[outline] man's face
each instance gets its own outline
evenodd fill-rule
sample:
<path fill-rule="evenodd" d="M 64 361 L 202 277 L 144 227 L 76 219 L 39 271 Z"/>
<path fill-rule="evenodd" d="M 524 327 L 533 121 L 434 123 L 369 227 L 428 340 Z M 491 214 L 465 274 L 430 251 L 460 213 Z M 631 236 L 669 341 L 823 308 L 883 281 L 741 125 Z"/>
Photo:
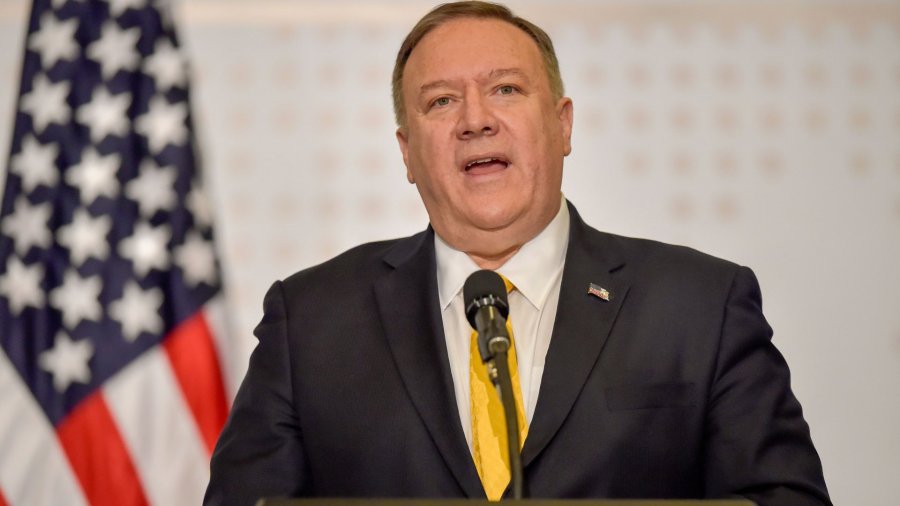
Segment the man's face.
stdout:
<path fill-rule="evenodd" d="M 495 19 L 463 18 L 447 22 L 426 35 L 412 52 L 406 66 L 402 84 L 407 126 L 397 133 L 409 180 L 416 184 L 435 231 L 453 247 L 469 253 L 492 254 L 502 252 L 481 249 L 517 248 L 539 233 L 559 209 L 563 159 L 571 150 L 572 102 L 566 98 L 554 100 L 538 46 L 527 34 L 511 24 Z"/>

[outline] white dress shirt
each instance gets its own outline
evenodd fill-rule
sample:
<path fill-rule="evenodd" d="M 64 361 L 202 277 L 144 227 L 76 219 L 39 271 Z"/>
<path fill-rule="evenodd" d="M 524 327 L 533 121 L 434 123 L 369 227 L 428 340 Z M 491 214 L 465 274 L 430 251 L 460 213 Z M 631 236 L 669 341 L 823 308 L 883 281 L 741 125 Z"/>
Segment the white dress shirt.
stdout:
<path fill-rule="evenodd" d="M 563 197 L 560 210 L 552 221 L 533 239 L 521 247 L 519 251 L 496 271 L 511 281 L 516 288 L 509 296 L 510 312 L 518 362 L 519 375 L 527 423 L 531 423 L 538 396 L 543 371 L 557 309 L 561 280 L 569 234 L 569 214 Z M 437 277 L 444 332 L 460 419 L 471 452 L 472 446 L 469 373 L 471 328 L 465 316 L 462 288 L 467 277 L 480 268 L 467 254 L 451 247 L 435 234 Z"/>

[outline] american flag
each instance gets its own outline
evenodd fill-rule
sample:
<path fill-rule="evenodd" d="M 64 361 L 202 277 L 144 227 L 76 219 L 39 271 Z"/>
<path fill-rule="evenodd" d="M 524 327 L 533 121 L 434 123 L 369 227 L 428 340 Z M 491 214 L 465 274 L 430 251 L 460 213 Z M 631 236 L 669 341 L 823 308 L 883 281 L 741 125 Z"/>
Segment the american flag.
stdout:
<path fill-rule="evenodd" d="M 610 297 L 610 292 L 604 288 L 594 283 L 590 283 L 588 289 L 587 293 L 591 295 L 595 296 L 605 301 L 609 301 Z"/>
<path fill-rule="evenodd" d="M 178 47 L 168 5 L 147 0 L 35 0 L 30 18 L 16 116 L 0 220 L 0 505 L 199 504 L 208 478 L 208 459 L 227 414 L 229 398 L 222 373 L 226 365 L 219 313 L 221 276 L 212 243 L 211 219 L 196 166 L 188 98 L 186 62 Z"/>

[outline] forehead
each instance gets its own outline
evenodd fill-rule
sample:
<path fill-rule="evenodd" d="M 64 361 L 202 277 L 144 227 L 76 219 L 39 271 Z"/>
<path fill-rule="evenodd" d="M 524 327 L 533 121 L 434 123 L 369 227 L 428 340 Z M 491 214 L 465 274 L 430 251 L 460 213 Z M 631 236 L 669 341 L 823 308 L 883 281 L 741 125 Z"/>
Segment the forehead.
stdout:
<path fill-rule="evenodd" d="M 412 51 L 404 72 L 404 82 L 410 84 L 437 79 L 463 79 L 476 75 L 486 75 L 497 69 L 516 68 L 530 74 L 543 73 L 543 64 L 540 52 L 535 42 L 526 32 L 507 22 L 496 19 L 462 18 L 449 21 L 437 27 L 423 37 Z"/>

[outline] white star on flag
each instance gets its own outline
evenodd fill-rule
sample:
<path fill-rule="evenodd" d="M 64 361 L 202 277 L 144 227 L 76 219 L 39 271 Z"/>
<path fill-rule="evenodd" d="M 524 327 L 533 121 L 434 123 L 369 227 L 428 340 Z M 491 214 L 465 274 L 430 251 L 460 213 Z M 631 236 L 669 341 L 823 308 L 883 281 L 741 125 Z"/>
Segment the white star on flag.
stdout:
<path fill-rule="evenodd" d="M 132 281 L 125 285 L 122 297 L 110 304 L 110 316 L 121 323 L 123 336 L 129 341 L 134 342 L 144 330 L 152 334 L 157 334 L 162 331 L 164 322 L 160 316 L 159 311 L 163 301 L 163 295 L 160 289 L 156 288 L 144 290 L 136 283 Z"/>
<path fill-rule="evenodd" d="M 100 39 L 87 46 L 87 56 L 100 64 L 102 77 L 107 81 L 115 76 L 119 70 L 133 70 L 137 68 L 140 58 L 137 48 L 137 43 L 140 37 L 140 28 L 136 27 L 123 30 L 113 21 L 108 21 L 102 26 Z"/>
<path fill-rule="evenodd" d="M 49 203 L 44 203 L 32 206 L 25 195 L 20 195 L 16 201 L 13 213 L 4 218 L 2 225 L 2 232 L 14 240 L 16 252 L 23 257 L 28 253 L 32 246 L 46 248 L 50 245 L 51 233 L 47 225 L 52 211 Z"/>
<path fill-rule="evenodd" d="M 197 231 L 191 231 L 182 245 L 176 249 L 174 254 L 176 264 L 182 269 L 185 280 L 193 286 L 201 282 L 211 285 L 217 280 L 216 271 L 215 254 L 209 241 L 205 240 Z"/>
<path fill-rule="evenodd" d="M 54 387 L 58 392 L 64 392 L 72 382 L 87 384 L 92 377 L 88 363 L 94 352 L 93 346 L 89 340 L 72 341 L 66 333 L 61 331 L 55 337 L 54 347 L 43 352 L 39 357 L 38 362 L 40 367 L 52 375 Z"/>
<path fill-rule="evenodd" d="M 64 326 L 72 331 L 83 320 L 98 321 L 102 315 L 102 309 L 99 298 L 102 287 L 101 279 L 98 275 L 85 278 L 81 277 L 74 269 L 69 269 L 65 274 L 63 284 L 53 289 L 50 293 L 50 305 L 62 312 Z"/>
<path fill-rule="evenodd" d="M 112 223 L 108 216 L 94 217 L 84 208 L 80 208 L 76 211 L 72 222 L 60 228 L 57 234 L 57 241 L 70 251 L 70 262 L 76 265 L 82 265 L 90 256 L 104 261 L 109 254 L 109 244 L 106 238 L 111 229 Z"/>
<path fill-rule="evenodd" d="M 154 228 L 147 222 L 139 222 L 135 227 L 133 234 L 120 242 L 118 251 L 121 256 L 132 261 L 136 273 L 141 277 L 146 276 L 149 271 L 154 268 L 161 270 L 169 266 L 169 258 L 167 248 L 167 244 L 171 237 L 170 226 L 162 225 Z"/>
<path fill-rule="evenodd" d="M 177 197 L 175 190 L 175 185 L 177 174 L 174 167 L 160 167 L 149 159 L 141 164 L 139 176 L 126 184 L 125 192 L 128 197 L 134 199 L 138 203 L 141 215 L 149 219 L 159 210 L 171 210 L 176 203 Z"/>
<path fill-rule="evenodd" d="M 110 14 L 114 17 L 120 17 L 128 8 L 140 9 L 147 5 L 147 0 L 109 0 L 110 10 Z"/>
<path fill-rule="evenodd" d="M 50 123 L 65 124 L 70 120 L 70 109 L 66 101 L 71 86 L 69 81 L 63 81 L 54 84 L 45 74 L 40 74 L 34 78 L 32 90 L 21 97 L 21 110 L 31 115 L 35 132 L 42 133 Z"/>
<path fill-rule="evenodd" d="M 160 39 L 157 43 L 153 54 L 144 61 L 143 70 L 155 79 L 157 92 L 166 91 L 174 86 L 185 87 L 187 80 L 186 62 L 182 55 L 172 44 L 168 39 Z"/>
<path fill-rule="evenodd" d="M 28 48 L 40 54 L 43 69 L 48 70 L 52 68 L 57 61 L 61 59 L 72 60 L 77 57 L 79 49 L 74 35 L 78 26 L 78 22 L 75 18 L 60 22 L 51 12 L 47 12 L 41 18 L 39 30 L 28 40 Z"/>
<path fill-rule="evenodd" d="M 11 159 L 10 169 L 22 178 L 22 185 L 25 192 L 31 193 L 41 184 L 51 187 L 58 182 L 58 170 L 54 164 L 59 151 L 58 145 L 54 143 L 42 144 L 33 135 L 29 135 L 23 139 L 21 151 Z"/>
<path fill-rule="evenodd" d="M 37 308 L 43 307 L 44 301 L 44 293 L 40 286 L 43 275 L 43 267 L 39 263 L 27 266 L 16 257 L 12 256 L 7 263 L 6 272 L 0 276 L 0 293 L 7 298 L 11 312 L 17 314 L 21 313 L 26 306 Z"/>
<path fill-rule="evenodd" d="M 188 110 L 184 102 L 179 102 L 171 105 L 163 96 L 157 95 L 150 101 L 148 111 L 135 120 L 135 128 L 137 132 L 147 137 L 150 149 L 156 155 L 169 144 L 180 146 L 187 141 L 188 133 L 186 122 Z"/>
<path fill-rule="evenodd" d="M 108 135 L 125 136 L 128 132 L 129 124 L 127 110 L 131 103 L 131 93 L 125 92 L 115 95 L 110 94 L 105 85 L 101 84 L 95 88 L 91 100 L 79 108 L 76 113 L 76 119 L 81 123 L 89 127 L 92 142 L 96 144 L 103 140 Z"/>
<path fill-rule="evenodd" d="M 121 156 L 115 153 L 103 156 L 99 154 L 95 148 L 90 147 L 83 150 L 81 162 L 73 167 L 69 168 L 65 176 L 66 182 L 79 188 L 82 202 L 89 205 L 101 195 L 110 198 L 114 198 L 119 190 L 119 185 L 116 174 L 121 162 Z"/>

